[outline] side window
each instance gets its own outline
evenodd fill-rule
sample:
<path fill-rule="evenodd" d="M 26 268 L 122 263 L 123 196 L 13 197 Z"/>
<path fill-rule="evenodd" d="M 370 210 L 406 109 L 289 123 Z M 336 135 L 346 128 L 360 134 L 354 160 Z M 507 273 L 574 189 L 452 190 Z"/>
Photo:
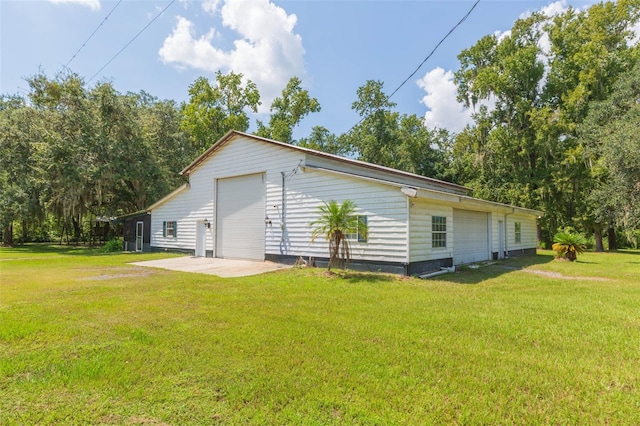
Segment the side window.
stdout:
<path fill-rule="evenodd" d="M 177 238 L 177 222 L 175 221 L 167 221 L 163 222 L 163 237 Z"/>
<path fill-rule="evenodd" d="M 515 243 L 521 243 L 521 222 L 515 222 Z"/>
<path fill-rule="evenodd" d="M 446 217 L 438 216 L 432 216 L 432 248 L 446 248 L 447 228 Z"/>
<path fill-rule="evenodd" d="M 360 229 L 358 229 L 360 222 L 366 226 L 368 225 L 367 216 L 365 215 L 357 215 L 356 218 L 358 219 L 356 228 L 351 230 L 346 235 L 346 239 L 361 242 L 367 242 L 367 235 Z"/>

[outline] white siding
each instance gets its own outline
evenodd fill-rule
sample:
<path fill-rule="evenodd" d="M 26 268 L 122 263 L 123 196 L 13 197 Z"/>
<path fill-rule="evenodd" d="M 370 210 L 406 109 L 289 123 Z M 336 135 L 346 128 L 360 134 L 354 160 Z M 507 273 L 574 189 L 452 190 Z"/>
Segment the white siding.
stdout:
<path fill-rule="evenodd" d="M 506 248 L 508 251 L 535 248 L 537 247 L 537 235 L 536 220 L 535 216 L 518 214 L 507 215 L 507 221 L 506 219 L 507 227 L 506 231 L 507 239 L 507 243 Z M 517 222 L 521 223 L 521 243 L 515 243 L 515 223 Z"/>
<path fill-rule="evenodd" d="M 195 216 L 191 219 L 192 213 L 191 200 L 194 192 L 192 188 L 188 188 L 153 210 L 151 216 L 151 232 L 150 245 L 154 246 L 181 249 L 195 249 L 196 218 L 200 220 L 204 219 L 204 216 Z M 177 235 L 175 238 L 171 237 L 163 237 L 163 221 L 177 221 Z"/>
<path fill-rule="evenodd" d="M 452 207 L 447 205 L 434 203 L 425 199 L 418 198 L 410 200 L 410 261 L 413 262 L 449 258 L 453 257 L 453 231 Z M 443 216 L 447 218 L 447 239 L 446 248 L 432 248 L 432 216 Z"/>
<path fill-rule="evenodd" d="M 266 185 L 265 212 L 272 224 L 265 225 L 265 250 L 266 254 L 312 257 L 328 257 L 328 243 L 320 238 L 311 243 L 311 223 L 317 216 L 317 208 L 323 201 L 351 199 L 356 205 L 359 213 L 368 216 L 369 237 L 367 242 L 352 241 L 352 255 L 354 259 L 406 262 L 407 250 L 406 198 L 397 186 L 390 186 L 334 173 L 299 167 L 305 160 L 303 153 L 244 137 L 238 137 L 223 146 L 190 174 L 190 188 L 152 210 L 151 246 L 186 249 L 195 249 L 196 222 L 206 218 L 212 225 L 206 236 L 206 250 L 215 252 L 215 179 L 265 172 Z M 178 239 L 162 238 L 162 222 L 167 220 L 178 220 Z M 283 207 L 282 196 L 282 186 L 283 172 L 285 177 L 285 201 Z M 286 221 L 283 226 L 283 213 Z"/>
<path fill-rule="evenodd" d="M 304 154 L 244 137 L 238 137 L 223 146 L 192 172 L 189 178 L 191 187 L 152 210 L 151 242 L 152 246 L 195 250 L 195 238 L 196 222 L 206 218 L 212 225 L 206 233 L 205 244 L 207 251 L 215 250 L 214 244 L 216 227 L 214 205 L 215 194 L 214 185 L 216 179 L 256 173 L 266 173 L 266 188 L 267 206 L 272 205 L 275 198 L 280 199 L 280 171 L 292 171 L 304 158 Z M 178 239 L 167 239 L 162 237 L 162 223 L 166 220 L 178 220 Z"/>
<path fill-rule="evenodd" d="M 369 237 L 367 242 L 352 241 L 352 254 L 354 259 L 403 263 L 450 258 L 455 255 L 453 209 L 465 203 L 467 208 L 482 211 L 489 215 L 489 250 L 498 251 L 498 220 L 506 221 L 506 250 L 536 248 L 536 225 L 534 216 L 522 213 L 505 215 L 506 206 L 499 206 L 472 199 L 476 206 L 468 207 L 469 200 L 445 194 L 419 191 L 419 198 L 407 199 L 398 186 L 305 166 L 307 153 L 240 135 L 223 144 L 190 173 L 190 187 L 153 208 L 151 218 L 151 246 L 193 250 L 196 246 L 196 226 L 206 220 L 212 224 L 205 232 L 205 250 L 215 256 L 216 228 L 215 181 L 219 179 L 259 173 L 265 175 L 265 191 L 264 212 L 268 219 L 264 226 L 264 252 L 269 255 L 316 257 L 328 258 L 328 243 L 320 238 L 311 243 L 311 223 L 317 216 L 317 210 L 322 201 L 351 199 L 357 206 L 359 214 L 368 216 Z M 431 216 L 443 216 L 447 218 L 447 248 L 431 248 Z M 163 221 L 177 221 L 177 238 L 163 238 L 162 233 Z M 522 242 L 516 245 L 514 231 L 516 221 L 522 223 Z"/>
<path fill-rule="evenodd" d="M 267 231 L 267 253 L 310 257 L 328 257 L 328 243 L 319 236 L 312 244 L 311 239 L 312 228 L 310 224 L 318 217 L 318 207 L 325 201 L 333 200 L 340 202 L 349 199 L 356 204 L 358 214 L 367 215 L 369 234 L 367 242 L 351 241 L 352 259 L 376 260 L 394 262 L 406 262 L 407 255 L 406 230 L 406 197 L 400 192 L 400 188 L 363 180 L 329 172 L 308 169 L 303 173 L 298 173 L 286 179 L 286 203 L 282 210 L 281 192 L 267 203 L 267 214 L 274 223 Z M 283 209 L 285 217 L 284 233 L 280 230 Z"/>

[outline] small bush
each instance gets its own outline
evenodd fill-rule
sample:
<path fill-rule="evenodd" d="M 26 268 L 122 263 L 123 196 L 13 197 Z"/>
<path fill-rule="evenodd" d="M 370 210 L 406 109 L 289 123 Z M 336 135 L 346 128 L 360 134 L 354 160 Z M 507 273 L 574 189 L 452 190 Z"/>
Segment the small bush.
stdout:
<path fill-rule="evenodd" d="M 105 243 L 103 247 L 103 252 L 108 253 L 112 253 L 119 252 L 123 251 L 123 241 L 120 239 L 112 239 Z"/>
<path fill-rule="evenodd" d="M 564 258 L 571 261 L 575 261 L 577 258 L 577 254 L 583 253 L 586 249 L 587 239 L 581 235 L 569 232 L 560 232 L 554 235 L 554 243 L 552 248 L 556 253 L 556 257 L 560 258 Z"/>

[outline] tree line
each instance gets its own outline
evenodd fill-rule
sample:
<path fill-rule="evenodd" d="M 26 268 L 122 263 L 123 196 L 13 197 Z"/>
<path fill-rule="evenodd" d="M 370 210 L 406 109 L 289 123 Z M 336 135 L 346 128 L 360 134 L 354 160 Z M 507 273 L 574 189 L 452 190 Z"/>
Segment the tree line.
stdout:
<path fill-rule="evenodd" d="M 596 249 L 604 249 L 603 235 L 611 250 L 624 241 L 638 243 L 640 224 L 640 140 L 637 129 L 640 112 L 640 66 L 637 36 L 631 29 L 639 20 L 640 0 L 598 3 L 584 10 L 570 9 L 551 18 L 537 12 L 517 20 L 509 33 L 487 35 L 459 54 L 460 68 L 455 74 L 459 102 L 474 110 L 473 122 L 456 135 L 444 129 L 428 129 L 420 116 L 399 113 L 384 91 L 383 82 L 370 80 L 358 89 L 351 107 L 362 120 L 346 133 L 338 135 L 323 126 L 315 126 L 308 136 L 293 141 L 293 129 L 308 115 L 322 108 L 294 76 L 270 106 L 269 122 L 256 121 L 256 135 L 366 161 L 468 186 L 476 197 L 545 211 L 540 221 L 539 239 L 550 248 L 552 235 L 567 226 L 594 237 Z M 15 233 L 21 241 L 45 240 L 66 235 L 76 242 L 91 233 L 84 224 L 98 217 L 111 217 L 141 210 L 182 183 L 178 172 L 229 130 L 247 131 L 251 126 L 250 112 L 257 113 L 261 98 L 256 85 L 237 73 L 217 73 L 213 81 L 201 76 L 188 88 L 188 102 L 160 100 L 146 92 L 121 94 L 107 81 L 88 88 L 79 75 L 67 74 L 51 79 L 40 73 L 28 79 L 28 96 L 6 95 L 0 99 L 0 220 L 4 243 L 11 243 Z"/>

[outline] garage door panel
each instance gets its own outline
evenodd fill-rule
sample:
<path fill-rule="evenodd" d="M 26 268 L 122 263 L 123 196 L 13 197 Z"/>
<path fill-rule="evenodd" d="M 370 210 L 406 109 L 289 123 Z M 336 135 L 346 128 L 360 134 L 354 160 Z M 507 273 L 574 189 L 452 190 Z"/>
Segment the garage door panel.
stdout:
<path fill-rule="evenodd" d="M 464 264 L 487 260 L 489 259 L 488 238 L 488 213 L 454 209 L 453 212 L 454 260 L 454 264 Z"/>
<path fill-rule="evenodd" d="M 264 260 L 265 232 L 264 223 L 265 201 L 265 189 L 263 173 L 229 178 L 219 179 L 217 186 L 216 251 L 216 257 Z"/>

